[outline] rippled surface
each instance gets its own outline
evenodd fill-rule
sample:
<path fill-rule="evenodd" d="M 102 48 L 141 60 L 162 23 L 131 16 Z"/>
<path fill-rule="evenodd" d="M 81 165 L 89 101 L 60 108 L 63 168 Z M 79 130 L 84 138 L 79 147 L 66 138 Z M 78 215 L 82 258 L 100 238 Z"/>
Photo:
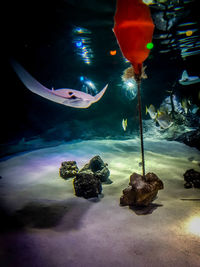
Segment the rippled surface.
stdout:
<path fill-rule="evenodd" d="M 156 26 L 156 32 L 154 36 L 155 39 L 159 39 L 159 42 L 161 46 L 159 53 L 167 53 L 171 51 L 176 50 L 180 53 L 183 59 L 190 56 L 196 55 L 200 53 L 200 46 L 199 23 L 199 19 L 193 12 L 195 11 L 191 9 L 191 5 L 195 7 L 195 1 L 191 0 L 185 1 L 156 1 L 150 6 L 153 12 L 153 16 L 154 22 Z"/>

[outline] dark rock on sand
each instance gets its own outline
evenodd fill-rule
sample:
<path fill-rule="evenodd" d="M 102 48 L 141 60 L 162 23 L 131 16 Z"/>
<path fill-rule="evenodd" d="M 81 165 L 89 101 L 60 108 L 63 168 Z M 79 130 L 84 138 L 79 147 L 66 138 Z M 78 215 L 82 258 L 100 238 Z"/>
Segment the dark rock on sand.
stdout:
<path fill-rule="evenodd" d="M 97 155 L 92 158 L 89 163 L 85 164 L 85 166 L 78 172 L 88 172 L 92 171 L 95 176 L 102 182 L 108 182 L 108 180 L 111 181 L 108 178 L 110 174 L 110 172 L 107 166 L 108 166 L 108 164 L 103 162 L 103 161 L 99 155 Z"/>
<path fill-rule="evenodd" d="M 135 206 L 148 206 L 155 198 L 159 190 L 164 188 L 163 182 L 153 173 L 149 173 L 145 175 L 145 178 L 137 173 L 133 173 L 130 177 L 130 182 L 128 187 L 123 190 L 123 196 L 121 196 L 120 200 L 120 204 L 124 206 L 124 205 Z"/>
<path fill-rule="evenodd" d="M 74 179 L 74 187 L 76 196 L 87 198 L 99 197 L 97 195 L 101 194 L 102 188 L 101 183 L 103 182 L 108 184 L 113 182 L 109 180 L 110 171 L 108 170 L 106 162 L 105 164 L 99 155 L 98 157 L 98 155 L 94 157 L 76 174 L 76 176 Z"/>
<path fill-rule="evenodd" d="M 75 177 L 73 182 L 76 196 L 83 197 L 87 199 L 89 198 L 98 197 L 99 194 L 101 194 L 102 188 L 100 180 L 96 177 L 92 171 L 86 170 L 88 171 L 83 171 L 76 174 L 76 177 Z"/>
<path fill-rule="evenodd" d="M 184 179 L 186 182 L 184 185 L 185 188 L 190 188 L 194 187 L 196 188 L 200 188 L 200 172 L 194 170 L 194 169 L 190 169 L 188 170 L 183 174 L 184 178 Z"/>
<path fill-rule="evenodd" d="M 66 179 L 70 178 L 75 177 L 79 169 L 78 168 L 76 164 L 76 161 L 64 161 L 66 162 L 62 162 L 61 165 L 60 170 L 59 168 L 59 173 L 62 178 Z"/>
<path fill-rule="evenodd" d="M 187 189 L 192 188 L 192 183 L 190 182 L 186 182 L 184 185 L 185 188 Z"/>

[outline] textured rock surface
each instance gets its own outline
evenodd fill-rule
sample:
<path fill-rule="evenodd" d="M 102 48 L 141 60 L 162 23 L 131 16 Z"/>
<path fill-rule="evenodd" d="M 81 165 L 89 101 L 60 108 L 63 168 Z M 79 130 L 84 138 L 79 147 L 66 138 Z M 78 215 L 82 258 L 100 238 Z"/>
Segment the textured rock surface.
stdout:
<path fill-rule="evenodd" d="M 149 173 L 145 175 L 145 179 L 140 175 L 136 173 L 133 173 L 130 177 L 130 182 L 128 187 L 123 190 L 123 197 L 122 195 L 120 199 L 120 203 L 121 205 L 138 206 L 148 206 L 155 198 L 159 190 L 164 188 L 163 183 L 154 173 Z"/>
<path fill-rule="evenodd" d="M 73 177 L 75 177 L 78 171 L 79 170 L 77 166 L 76 161 L 64 161 L 66 162 L 62 162 L 61 165 L 60 170 L 59 168 L 59 173 L 62 178 L 67 179 Z"/>
<path fill-rule="evenodd" d="M 92 158 L 89 163 L 85 164 L 85 166 L 79 171 L 82 172 L 88 172 L 92 171 L 97 178 L 102 182 L 106 182 L 107 181 L 110 174 L 110 172 L 108 168 L 107 169 L 108 164 L 104 163 L 100 156 L 98 155 Z"/>
<path fill-rule="evenodd" d="M 108 168 L 106 163 L 104 163 L 100 156 L 97 155 L 91 159 L 89 163 L 85 164 L 85 166 L 77 173 L 73 183 L 76 196 L 78 196 L 86 198 L 98 197 L 99 193 L 100 195 L 102 190 L 101 182 L 111 182 L 108 178 L 110 174 L 110 172 Z"/>
<path fill-rule="evenodd" d="M 184 187 L 188 189 L 188 188 L 192 188 L 192 187 L 196 188 L 200 188 L 200 172 L 194 170 L 194 169 L 190 169 L 186 171 L 183 176 L 184 176 L 184 180 L 187 182 L 184 184 Z"/>
<path fill-rule="evenodd" d="M 86 170 L 88 171 L 84 171 L 77 173 L 76 177 L 73 182 L 76 196 L 83 197 L 87 199 L 88 198 L 98 197 L 99 194 L 101 194 L 102 188 L 100 180 L 96 177 L 95 178 L 94 172 Z"/>

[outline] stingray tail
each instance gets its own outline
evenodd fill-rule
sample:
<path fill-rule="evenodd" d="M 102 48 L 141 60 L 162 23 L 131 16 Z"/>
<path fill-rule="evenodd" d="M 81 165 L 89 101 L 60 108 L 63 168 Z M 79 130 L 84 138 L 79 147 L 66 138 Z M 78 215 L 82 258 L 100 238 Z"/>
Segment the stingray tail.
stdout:
<path fill-rule="evenodd" d="M 94 103 L 100 100 L 104 94 L 108 86 L 108 83 L 98 94 L 94 96 L 94 99 L 93 103 Z"/>

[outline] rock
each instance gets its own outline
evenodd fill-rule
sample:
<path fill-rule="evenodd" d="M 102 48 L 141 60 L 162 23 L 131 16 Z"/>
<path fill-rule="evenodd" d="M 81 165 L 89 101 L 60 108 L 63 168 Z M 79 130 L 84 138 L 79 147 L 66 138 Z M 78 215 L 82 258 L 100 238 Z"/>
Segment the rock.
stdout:
<path fill-rule="evenodd" d="M 66 162 L 62 162 L 61 165 L 60 170 L 59 168 L 59 173 L 62 178 L 66 179 L 70 178 L 75 177 L 78 172 L 79 169 L 78 168 L 76 164 L 76 161 L 64 161 Z"/>
<path fill-rule="evenodd" d="M 195 180 L 193 183 L 194 188 L 200 188 L 200 180 Z"/>
<path fill-rule="evenodd" d="M 103 161 L 99 155 L 95 156 L 90 160 L 89 165 L 92 171 L 95 172 L 102 169 L 106 166 Z"/>
<path fill-rule="evenodd" d="M 89 163 L 88 163 L 78 172 L 83 172 L 92 171 L 95 176 L 102 182 L 107 182 L 110 174 L 109 168 L 108 170 L 107 165 L 109 165 L 103 162 L 103 161 L 99 155 L 97 155 L 92 158 Z"/>
<path fill-rule="evenodd" d="M 99 194 L 101 194 L 102 188 L 100 180 L 96 177 L 92 171 L 86 170 L 88 171 L 83 171 L 76 174 L 76 177 L 75 177 L 73 182 L 76 196 L 83 197 L 87 199 L 89 198 L 98 197 Z"/>
<path fill-rule="evenodd" d="M 120 197 L 120 205 L 124 206 L 129 205 L 134 205 L 135 201 L 135 196 L 134 192 L 132 188 L 132 186 L 129 186 L 123 190 L 123 196 Z"/>
<path fill-rule="evenodd" d="M 200 172 L 198 172 L 193 169 L 191 169 L 187 170 L 184 174 L 183 173 L 184 179 L 186 182 L 184 185 L 185 188 L 192 188 L 190 187 L 200 188 Z"/>
<path fill-rule="evenodd" d="M 102 191 L 101 181 L 109 184 L 113 182 L 108 179 L 110 172 L 108 168 L 107 169 L 107 164 L 103 162 L 103 160 L 97 155 L 91 159 L 89 163 L 85 164 L 85 166 L 77 173 L 73 183 L 74 183 L 74 187 L 76 196 L 78 196 L 86 198 L 98 197 L 99 193 L 100 195 Z"/>
<path fill-rule="evenodd" d="M 101 170 L 99 170 L 94 173 L 95 176 L 102 182 L 107 182 L 108 180 L 108 176 L 109 178 L 110 173 L 109 169 L 106 167 L 105 167 Z"/>
<path fill-rule="evenodd" d="M 199 151 L 200 149 L 200 131 L 198 128 L 198 130 L 187 132 L 183 134 L 174 140 L 182 142 L 189 146 L 194 147 L 196 147 Z"/>
<path fill-rule="evenodd" d="M 80 172 L 89 171 L 87 170 L 91 171 L 90 168 L 89 163 L 85 164 L 83 168 L 78 172 Z"/>
<path fill-rule="evenodd" d="M 121 196 L 120 200 L 120 204 L 124 206 L 124 205 L 135 206 L 148 206 L 155 198 L 159 190 L 164 188 L 163 182 L 153 173 L 149 173 L 145 175 L 145 179 L 140 175 L 136 173 L 133 173 L 130 177 L 130 182 L 128 187 L 123 190 L 123 196 Z"/>
<path fill-rule="evenodd" d="M 184 185 L 185 188 L 187 189 L 192 188 L 192 183 L 188 182 L 187 181 Z"/>

